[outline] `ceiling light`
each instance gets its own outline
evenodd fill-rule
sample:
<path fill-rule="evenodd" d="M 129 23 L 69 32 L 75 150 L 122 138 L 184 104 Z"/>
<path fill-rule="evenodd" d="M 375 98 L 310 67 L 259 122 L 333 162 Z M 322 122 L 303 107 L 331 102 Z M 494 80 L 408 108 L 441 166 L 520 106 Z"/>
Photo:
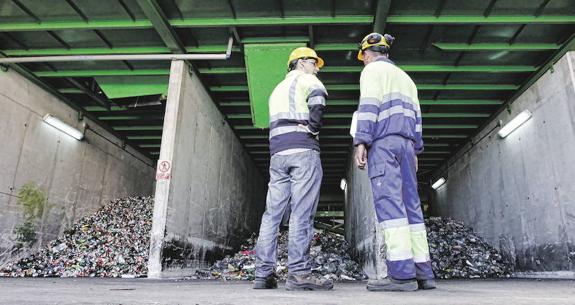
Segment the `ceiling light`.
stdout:
<path fill-rule="evenodd" d="M 78 140 L 82 140 L 84 136 L 84 133 L 77 129 L 63 122 L 50 114 L 46 114 L 43 118 L 43 121 L 61 131 L 69 135 Z"/>
<path fill-rule="evenodd" d="M 432 188 L 436 190 L 444 184 L 445 184 L 446 180 L 444 177 L 442 177 L 437 180 L 437 181 L 432 184 Z"/>
<path fill-rule="evenodd" d="M 498 135 L 502 138 L 504 138 L 524 123 L 531 118 L 532 114 L 529 110 L 524 110 L 504 126 L 502 127 L 498 133 Z"/>

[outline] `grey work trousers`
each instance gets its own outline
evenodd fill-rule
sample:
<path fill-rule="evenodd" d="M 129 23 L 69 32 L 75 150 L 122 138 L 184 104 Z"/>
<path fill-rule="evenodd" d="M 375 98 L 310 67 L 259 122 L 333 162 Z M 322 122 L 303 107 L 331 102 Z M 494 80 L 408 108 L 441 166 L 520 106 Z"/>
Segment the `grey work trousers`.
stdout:
<path fill-rule="evenodd" d="M 320 187 L 323 174 L 319 151 L 310 150 L 288 155 L 272 155 L 270 163 L 270 179 L 267 196 L 265 213 L 262 217 L 259 236 L 256 247 L 256 277 L 263 279 L 275 271 L 277 258 L 277 240 L 280 224 L 288 203 L 292 203 L 289 224 L 288 262 L 288 273 L 296 275 L 311 273 L 311 265 L 309 255 L 310 246 L 313 235 L 313 221 L 318 204 Z"/>

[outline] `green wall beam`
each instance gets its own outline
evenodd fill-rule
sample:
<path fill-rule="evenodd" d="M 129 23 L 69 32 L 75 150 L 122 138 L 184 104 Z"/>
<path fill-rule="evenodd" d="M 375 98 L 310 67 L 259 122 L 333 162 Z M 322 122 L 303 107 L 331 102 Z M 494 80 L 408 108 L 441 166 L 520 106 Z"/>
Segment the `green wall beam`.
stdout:
<path fill-rule="evenodd" d="M 435 46 L 445 51 L 541 51 L 554 50 L 559 48 L 560 46 L 556 44 L 550 43 L 515 43 L 511 44 L 503 43 L 474 43 L 470 44 L 462 43 L 442 43 L 438 42 L 433 44 Z"/>

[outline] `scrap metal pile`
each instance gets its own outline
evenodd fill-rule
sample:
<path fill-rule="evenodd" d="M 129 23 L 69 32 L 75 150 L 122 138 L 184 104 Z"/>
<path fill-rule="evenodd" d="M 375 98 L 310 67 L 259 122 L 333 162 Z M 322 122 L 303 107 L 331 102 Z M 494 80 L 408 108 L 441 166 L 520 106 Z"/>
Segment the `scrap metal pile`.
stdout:
<path fill-rule="evenodd" d="M 70 228 L 64 231 L 63 236 L 51 242 L 44 248 L 36 253 L 0 268 L 0 277 L 137 277 L 146 276 L 149 246 L 149 238 L 152 222 L 153 197 L 128 197 L 115 200 L 92 215 L 82 218 Z M 478 278 L 508 276 L 511 267 L 497 251 L 487 244 L 469 228 L 450 219 L 433 217 L 426 220 L 433 269 L 437 278 Z M 342 235 L 319 230 L 314 236 L 310 253 L 314 273 L 336 280 L 365 280 L 366 276 L 359 264 L 352 260 L 349 254 L 349 246 Z M 215 262 L 210 268 L 197 270 L 191 279 L 226 279 L 253 280 L 255 270 L 255 243 L 257 238 L 254 234 L 244 244 L 238 253 Z M 283 231 L 278 238 L 278 259 L 276 272 L 280 279 L 287 278 L 287 255 L 288 233 Z"/>
<path fill-rule="evenodd" d="M 314 234 L 310 251 L 310 255 L 313 273 L 335 280 L 340 281 L 346 280 L 351 281 L 368 279 L 360 265 L 352 259 L 348 253 L 349 246 L 342 235 L 324 231 L 320 231 Z M 189 279 L 220 279 L 253 280 L 255 277 L 255 244 L 258 236 L 252 235 L 242 247 L 241 251 L 232 256 L 227 256 L 223 259 L 216 262 L 208 269 L 200 269 Z M 278 260 L 276 266 L 276 275 L 281 280 L 286 280 L 287 276 L 288 232 L 284 231 L 279 234 L 278 241 Z"/>
<path fill-rule="evenodd" d="M 500 253 L 488 244 L 470 228 L 449 218 L 432 217 L 425 220 L 428 233 L 428 239 L 433 270 L 436 277 L 444 279 L 455 278 L 481 278 L 502 277 L 509 276 L 511 267 L 510 263 L 504 259 Z"/>
<path fill-rule="evenodd" d="M 62 237 L 50 242 L 47 246 L 38 252 L 6 266 L 0 270 L 0 276 L 13 277 L 136 277 L 146 276 L 149 246 L 149 233 L 151 229 L 152 221 L 153 197 L 129 197 L 115 200 L 92 215 L 82 218 L 71 227 L 65 231 Z"/>

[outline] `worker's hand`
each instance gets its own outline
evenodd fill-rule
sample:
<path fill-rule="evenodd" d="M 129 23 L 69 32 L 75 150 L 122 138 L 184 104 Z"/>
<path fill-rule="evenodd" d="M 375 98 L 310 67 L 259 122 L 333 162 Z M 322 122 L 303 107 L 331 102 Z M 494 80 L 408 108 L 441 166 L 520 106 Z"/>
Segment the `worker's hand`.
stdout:
<path fill-rule="evenodd" d="M 315 133 L 311 131 L 307 125 L 299 124 L 298 123 L 298 127 L 304 130 L 308 133 L 312 134 L 312 135 L 316 136 L 320 133 L 319 132 L 315 132 Z"/>
<path fill-rule="evenodd" d="M 358 168 L 362 170 L 364 169 L 367 162 L 367 149 L 365 145 L 361 144 L 356 146 L 355 151 L 355 161 Z"/>

